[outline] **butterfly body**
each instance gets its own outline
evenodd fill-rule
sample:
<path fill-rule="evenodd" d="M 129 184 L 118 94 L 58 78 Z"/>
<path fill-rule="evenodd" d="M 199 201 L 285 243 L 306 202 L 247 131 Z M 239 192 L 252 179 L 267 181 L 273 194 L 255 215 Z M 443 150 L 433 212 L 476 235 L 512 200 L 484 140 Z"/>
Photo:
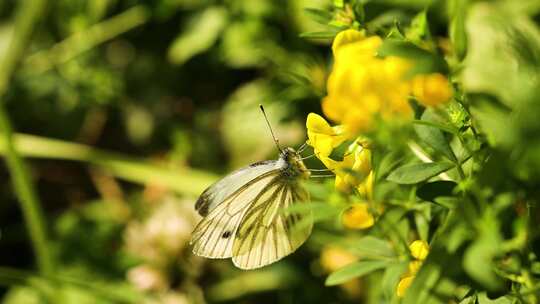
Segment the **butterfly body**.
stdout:
<path fill-rule="evenodd" d="M 293 252 L 304 243 L 311 232 L 312 222 L 310 213 L 287 212 L 287 208 L 295 204 L 308 203 L 309 196 L 301 184 L 302 180 L 309 178 L 310 172 L 305 166 L 299 154 L 292 148 L 282 149 L 278 160 L 258 162 L 234 172 L 212 185 L 202 193 L 195 205 L 195 209 L 204 217 L 193 232 L 191 242 L 195 254 L 209 258 L 232 258 L 235 265 L 243 269 L 259 268 L 274 262 Z"/>

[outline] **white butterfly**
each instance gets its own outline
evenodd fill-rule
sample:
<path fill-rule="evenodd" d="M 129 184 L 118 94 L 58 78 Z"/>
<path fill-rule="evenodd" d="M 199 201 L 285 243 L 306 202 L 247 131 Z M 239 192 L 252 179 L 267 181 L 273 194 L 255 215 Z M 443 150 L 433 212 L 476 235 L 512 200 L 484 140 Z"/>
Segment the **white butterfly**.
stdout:
<path fill-rule="evenodd" d="M 258 162 L 234 172 L 212 185 L 203 192 L 195 204 L 195 209 L 204 217 L 194 229 L 190 243 L 196 255 L 209 258 L 232 258 L 234 265 L 242 269 L 252 269 L 262 267 L 277 261 L 293 252 L 305 242 L 311 232 L 313 224 L 311 213 L 290 211 L 286 209 L 295 204 L 304 204 L 309 202 L 309 194 L 300 183 L 310 177 L 310 172 L 305 166 L 299 153 L 292 148 L 280 149 L 279 160 Z"/>

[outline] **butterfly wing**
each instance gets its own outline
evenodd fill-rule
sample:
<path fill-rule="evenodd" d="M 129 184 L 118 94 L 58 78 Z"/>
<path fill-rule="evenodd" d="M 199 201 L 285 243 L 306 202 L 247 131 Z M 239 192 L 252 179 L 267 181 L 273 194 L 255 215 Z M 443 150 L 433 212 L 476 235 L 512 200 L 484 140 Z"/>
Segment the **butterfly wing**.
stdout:
<path fill-rule="evenodd" d="M 266 189 L 269 185 L 280 173 L 275 161 L 268 161 L 255 164 L 237 171 L 229 175 L 208 188 L 203 193 L 195 205 L 201 215 L 205 216 L 196 227 L 192 234 L 192 238 L 190 243 L 193 247 L 193 253 L 207 258 L 227 258 L 232 256 L 232 248 L 236 232 L 245 213 L 256 197 Z"/>
<path fill-rule="evenodd" d="M 240 169 L 226 176 L 206 189 L 200 196 L 195 205 L 195 208 L 201 216 L 206 216 L 217 206 L 241 188 L 244 188 L 245 184 L 251 181 L 269 171 L 276 169 L 276 165 L 277 161 L 270 160 L 268 161 L 261 161 Z"/>
<path fill-rule="evenodd" d="M 242 269 L 254 269 L 270 264 L 290 254 L 303 244 L 311 233 L 313 222 L 311 213 L 290 212 L 286 209 L 295 204 L 308 203 L 309 197 L 307 191 L 296 182 L 282 177 L 277 177 L 277 182 L 273 183 L 253 201 L 246 212 L 236 233 L 232 252 L 234 265 Z"/>

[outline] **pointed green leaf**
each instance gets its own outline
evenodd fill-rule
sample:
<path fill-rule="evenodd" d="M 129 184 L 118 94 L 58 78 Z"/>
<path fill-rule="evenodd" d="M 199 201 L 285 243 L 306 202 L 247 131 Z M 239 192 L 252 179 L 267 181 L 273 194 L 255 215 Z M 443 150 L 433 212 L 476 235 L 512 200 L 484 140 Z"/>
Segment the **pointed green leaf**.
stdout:
<path fill-rule="evenodd" d="M 326 25 L 330 22 L 333 18 L 332 14 L 328 11 L 314 8 L 305 8 L 304 11 L 311 19 L 321 24 Z"/>
<path fill-rule="evenodd" d="M 449 29 L 449 35 L 453 46 L 454 52 L 459 60 L 462 60 L 465 56 L 467 45 L 467 37 L 465 29 L 465 18 L 467 11 L 467 5 L 468 0 L 453 0 L 449 2 L 449 13 L 451 17 Z"/>
<path fill-rule="evenodd" d="M 366 236 L 359 239 L 354 239 L 347 243 L 347 248 L 352 252 L 361 257 L 365 257 L 374 259 L 381 258 L 390 258 L 396 256 L 389 242 L 372 236 Z"/>
<path fill-rule="evenodd" d="M 401 263 L 396 263 L 387 267 L 384 273 L 381 283 L 383 292 L 387 299 L 390 300 L 396 297 L 396 289 L 401 276 L 406 272 L 408 266 L 408 262 L 399 262 Z"/>
<path fill-rule="evenodd" d="M 414 128 L 417 134 L 421 140 L 432 148 L 436 151 L 439 152 L 449 160 L 453 162 L 458 161 L 450 146 L 446 138 L 442 132 L 438 129 L 434 127 L 425 125 L 415 125 Z M 437 122 L 437 117 L 433 110 L 427 108 L 422 115 L 421 120 L 431 122 Z"/>
<path fill-rule="evenodd" d="M 421 182 L 429 179 L 456 166 L 449 162 L 433 162 L 431 163 L 422 163 L 408 164 L 400 167 L 393 171 L 387 178 L 387 180 L 400 184 L 413 184 Z"/>
<path fill-rule="evenodd" d="M 362 261 L 350 264 L 336 271 L 329 275 L 325 283 L 326 286 L 331 286 L 340 284 L 346 282 L 350 280 L 370 273 L 377 270 L 387 267 L 391 262 L 382 260 L 370 260 L 366 261 Z"/>
<path fill-rule="evenodd" d="M 332 39 L 337 35 L 338 31 L 318 31 L 314 32 L 308 32 L 300 33 L 300 35 L 299 36 L 303 38 L 322 39 Z"/>

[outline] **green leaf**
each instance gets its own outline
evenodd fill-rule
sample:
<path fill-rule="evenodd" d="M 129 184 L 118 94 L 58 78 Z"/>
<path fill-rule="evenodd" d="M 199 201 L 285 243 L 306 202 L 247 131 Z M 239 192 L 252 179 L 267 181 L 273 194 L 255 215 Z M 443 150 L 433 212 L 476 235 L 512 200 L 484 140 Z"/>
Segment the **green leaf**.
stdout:
<path fill-rule="evenodd" d="M 349 242 L 347 242 L 346 246 L 348 250 L 361 257 L 374 259 L 381 258 L 391 258 L 396 256 L 389 242 L 372 236 L 366 236 L 359 239 L 354 239 Z"/>
<path fill-rule="evenodd" d="M 322 39 L 332 39 L 337 35 L 338 31 L 318 31 L 314 32 L 308 32 L 300 33 L 300 35 L 299 36 L 303 38 Z"/>
<path fill-rule="evenodd" d="M 415 224 L 419 235 L 421 240 L 428 241 L 429 233 L 429 221 L 424 213 L 419 212 L 415 212 L 414 214 Z"/>
<path fill-rule="evenodd" d="M 412 19 L 410 27 L 406 31 L 406 35 L 407 39 L 415 43 L 415 44 L 419 44 L 431 38 L 429 29 L 429 25 L 427 21 L 426 10 L 424 10 L 419 13 Z"/>
<path fill-rule="evenodd" d="M 332 14 L 329 11 L 325 10 L 318 9 L 312 8 L 305 8 L 304 11 L 311 19 L 321 24 L 327 25 L 333 18 Z"/>
<path fill-rule="evenodd" d="M 468 0 L 450 0 L 449 3 L 449 13 L 451 20 L 450 19 L 449 32 L 450 40 L 451 40 L 454 52 L 459 60 L 462 60 L 465 56 L 466 51 L 467 47 L 467 37 L 465 29 L 465 17 L 467 10 L 467 4 Z"/>
<path fill-rule="evenodd" d="M 363 276 L 377 270 L 387 267 L 391 262 L 382 260 L 370 260 L 366 261 L 362 261 L 350 264 L 330 274 L 326 280 L 325 285 L 328 286 L 332 286 L 340 284 L 348 281 L 357 277 Z"/>
<path fill-rule="evenodd" d="M 416 276 L 413 282 L 406 292 L 403 301 L 404 304 L 411 304 L 422 303 L 439 304 L 448 303 L 434 294 L 432 290 L 436 285 L 441 275 L 442 270 L 440 266 L 434 263 L 430 263 L 426 261 Z"/>
<path fill-rule="evenodd" d="M 199 14 L 190 18 L 185 29 L 173 42 L 168 51 L 168 57 L 171 62 L 177 64 L 182 64 L 194 56 L 207 50 L 215 43 L 226 24 L 227 20 L 227 11 L 222 7 L 209 7 Z"/>
<path fill-rule="evenodd" d="M 396 297 L 396 288 L 401 276 L 404 274 L 408 266 L 408 262 L 402 262 L 396 263 L 391 265 L 387 267 L 381 280 L 382 290 L 386 298 L 390 300 Z"/>
<path fill-rule="evenodd" d="M 386 177 L 403 159 L 403 154 L 399 152 L 389 152 L 391 153 L 386 153 L 378 163 L 377 162 L 379 154 L 374 154 L 374 167 L 376 171 L 375 177 L 379 179 Z"/>
<path fill-rule="evenodd" d="M 434 127 L 425 125 L 415 125 L 414 128 L 417 134 L 421 140 L 432 148 L 436 151 L 439 152 L 449 160 L 453 162 L 457 162 L 457 159 L 448 142 L 446 138 L 442 132 L 438 129 Z M 422 121 L 432 122 L 437 123 L 437 117 L 432 109 L 426 109 L 422 115 L 421 118 Z"/>
<path fill-rule="evenodd" d="M 459 133 L 459 130 L 453 127 L 453 126 L 442 124 L 438 122 L 434 122 L 419 120 L 412 120 L 413 124 L 419 125 L 423 125 L 433 127 L 446 132 L 456 135 Z"/>
<path fill-rule="evenodd" d="M 423 200 L 428 201 L 435 201 L 436 198 L 441 197 L 452 197 L 454 188 L 457 186 L 457 183 L 450 181 L 435 181 L 433 182 L 427 183 L 420 186 L 416 193 L 417 196 Z"/>
<path fill-rule="evenodd" d="M 421 182 L 429 179 L 456 166 L 449 162 L 433 162 L 431 163 L 422 163 L 408 164 L 400 167 L 393 171 L 387 178 L 387 180 L 400 184 L 413 184 Z"/>

